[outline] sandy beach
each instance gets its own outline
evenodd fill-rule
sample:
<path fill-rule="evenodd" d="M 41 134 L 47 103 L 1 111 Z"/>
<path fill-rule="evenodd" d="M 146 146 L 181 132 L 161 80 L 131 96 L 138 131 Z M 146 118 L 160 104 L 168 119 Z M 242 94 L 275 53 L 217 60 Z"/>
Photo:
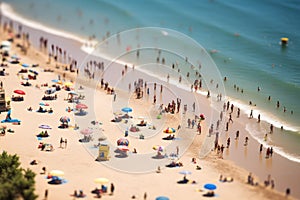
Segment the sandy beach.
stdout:
<path fill-rule="evenodd" d="M 115 90 L 116 98 L 101 87 L 99 83 L 89 79 L 82 74 L 64 70 L 65 63 L 48 62 L 48 54 L 39 50 L 36 46 L 41 35 L 49 39 L 49 44 L 53 43 L 64 47 L 78 62 L 87 56 L 79 48 L 81 44 L 69 39 L 42 33 L 24 26 L 24 31 L 30 31 L 32 44 L 25 55 L 16 44 L 24 44 L 21 39 L 15 38 L 9 54 L 19 56 L 21 64 L 38 64 L 38 67 L 25 68 L 18 64 L 13 64 L 5 61 L 6 67 L 1 67 L 7 74 L 1 77 L 7 98 L 11 98 L 14 90 L 19 89 L 25 92 L 24 101 L 18 102 L 10 101 L 12 118 L 21 120 L 21 125 L 6 123 L 7 129 L 13 129 L 15 133 L 7 133 L 0 137 L 0 150 L 19 155 L 23 167 L 32 169 L 36 174 L 36 193 L 39 199 L 44 199 L 45 189 L 49 192 L 48 199 L 73 199 L 74 190 L 83 190 L 86 199 L 94 199 L 96 195 L 90 192 L 94 189 L 102 186 L 93 181 L 99 177 L 108 178 L 108 192 L 103 194 L 103 199 L 137 199 L 154 199 L 158 196 L 166 196 L 172 199 L 204 199 L 203 195 L 208 191 L 203 187 L 207 183 L 211 183 L 217 186 L 215 198 L 224 199 L 291 199 L 300 197 L 298 186 L 294 178 L 299 172 L 299 164 L 287 160 L 275 152 L 272 158 L 265 159 L 266 147 L 259 155 L 259 143 L 252 139 L 246 128 L 247 124 L 257 119 L 248 119 L 248 114 L 241 113 L 240 117 L 236 119 L 236 107 L 233 113 L 233 123 L 229 122 L 229 131 L 218 130 L 226 133 L 220 135 L 219 144 L 226 145 L 227 137 L 231 138 L 230 148 L 225 148 L 222 160 L 209 141 L 214 139 L 215 134 L 208 139 L 210 125 L 204 119 L 201 123 L 202 133 L 198 134 L 196 128 L 189 128 L 186 120 L 202 113 L 209 119 L 214 111 L 210 106 L 210 100 L 204 96 L 193 92 L 183 90 L 177 87 L 143 73 L 137 69 L 129 68 L 124 76 L 120 75 L 125 66 L 116 63 L 105 72 L 103 80 L 112 80 L 118 84 L 112 86 Z M 64 100 L 69 97 L 69 91 L 63 89 L 64 84 L 59 85 L 63 90 L 55 92 L 57 99 L 50 101 L 41 100 L 47 90 L 59 76 L 63 82 L 72 82 L 70 89 L 86 97 L 79 102 L 88 105 L 86 116 L 75 115 L 75 111 L 67 112 L 68 107 L 74 109 L 77 105 Z M 131 124 L 135 125 L 144 120 L 148 122 L 147 127 L 140 127 L 141 131 L 136 133 L 129 131 L 129 150 L 124 158 L 118 157 L 116 140 L 124 137 L 124 132 Z M 164 147 L 162 154 L 169 154 L 175 152 L 179 147 L 179 154 L 175 161 L 183 163 L 182 167 L 169 168 L 165 166 L 174 160 L 170 158 L 154 159 L 157 153 L 153 148 L 156 144 Z M 101 162 L 95 161 L 98 150 L 95 146 L 99 142 L 98 137 L 106 137 L 105 143 L 110 145 L 110 160 Z M 160 104 L 166 105 L 177 98 L 181 98 L 182 103 L 180 112 L 175 114 L 163 113 L 161 119 L 157 119 Z M 133 90 L 134 82 L 141 78 L 149 83 L 150 95 L 146 94 L 146 89 L 141 89 L 145 92 L 141 99 L 137 99 Z M 67 182 L 60 185 L 54 185 L 48 184 L 47 173 L 53 170 L 60 170 L 64 172 L 63 178 Z M 38 71 L 37 80 L 28 80 L 33 86 L 25 87 L 20 84 L 29 73 L 17 73 L 23 69 Z M 134 111 L 127 113 L 134 118 L 123 120 L 119 123 L 110 122 L 114 117 L 125 113 L 120 110 L 128 105 Z M 174 134 L 180 141 L 165 141 L 161 138 L 168 136 L 162 131 L 168 127 L 172 127 L 176 129 Z M 92 141 L 85 143 L 78 141 L 84 137 L 79 131 L 88 128 L 94 131 Z M 43 124 L 49 125 L 52 129 L 48 129 L 49 137 L 38 140 L 36 135 L 43 130 L 38 127 Z M 53 145 L 54 150 L 50 152 L 42 151 L 37 147 L 41 141 Z M 269 173 L 275 181 L 275 188 L 265 187 L 263 183 Z M 70 118 L 69 128 L 63 129 L 57 127 L 61 125 L 60 119 L 63 115 Z M 53 108 L 53 113 L 39 113 L 40 102 L 48 103 L 45 109 Z M 247 185 L 247 176 L 252 171 L 257 186 Z M 176 183 L 183 178 L 182 170 L 191 172 L 186 176 L 190 181 L 186 184 Z M 219 178 L 221 174 L 225 177 L 233 177 L 233 182 L 221 182 Z M 11 36 L 1 28 L 1 42 Z M 292 196 L 286 197 L 284 193 L 287 187 L 291 188 Z M 195 112 L 192 112 L 191 106 L 194 101 L 198 102 Z M 223 123 L 229 119 L 229 112 L 224 112 Z M 115 187 L 114 195 L 109 195 L 112 182 Z M 183 104 L 188 104 L 188 113 L 183 113 Z M 67 139 L 67 147 L 64 142 L 61 148 L 60 138 Z M 240 131 L 239 139 L 234 139 L 236 130 Z M 1 112 L 0 119 L 5 119 L 7 112 Z M 157 83 L 157 89 L 155 93 L 151 83 Z M 157 103 L 153 103 L 153 94 L 157 94 Z M 31 160 L 37 160 L 38 165 L 30 165 Z M 245 137 L 249 137 L 248 146 L 244 145 Z M 43 166 L 47 168 L 46 174 L 41 174 Z M 163 85 L 164 90 L 161 94 L 159 85 Z M 159 165 L 161 173 L 155 172 Z M 145 139 L 140 139 L 140 133 L 144 135 Z M 28 107 L 32 107 L 33 111 L 27 111 Z M 79 125 L 79 129 L 74 130 L 75 125 Z M 156 130 L 152 130 L 150 125 L 154 125 Z M 132 90 L 127 89 L 131 82 Z M 197 165 L 201 167 L 200 171 L 196 169 Z M 194 157 L 197 163 L 191 162 Z M 178 124 L 182 129 L 177 130 Z M 92 125 L 92 121 L 99 122 Z M 104 64 L 109 62 L 103 59 Z M 137 154 L 133 153 L 136 148 Z"/>

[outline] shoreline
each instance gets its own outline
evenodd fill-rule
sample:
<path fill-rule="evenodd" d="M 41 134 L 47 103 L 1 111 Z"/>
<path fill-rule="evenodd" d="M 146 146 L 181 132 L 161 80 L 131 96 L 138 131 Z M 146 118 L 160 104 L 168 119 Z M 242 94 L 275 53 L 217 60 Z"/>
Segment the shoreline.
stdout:
<path fill-rule="evenodd" d="M 0 5 L 0 8 L 3 14 L 8 18 L 16 18 L 15 22 L 22 24 L 38 31 L 42 31 L 50 35 L 54 35 L 60 37 L 62 37 L 79 42 L 81 45 L 80 49 L 85 53 L 89 54 L 95 50 L 93 46 L 98 45 L 104 41 L 98 41 L 86 39 L 83 37 L 73 34 L 45 26 L 34 21 L 22 18 L 18 14 L 14 12 L 10 5 L 2 2 Z M 300 133 L 299 127 L 294 126 L 289 124 L 288 122 L 280 123 L 281 119 L 279 119 L 271 113 L 262 109 L 263 108 L 254 109 L 258 107 L 249 105 L 248 102 L 242 102 L 238 99 L 230 97 L 226 97 L 229 101 L 238 106 L 244 113 L 248 112 L 253 108 L 254 113 L 258 113 L 263 114 L 264 117 L 261 120 L 273 125 L 278 128 L 284 127 L 285 130 L 291 131 Z M 112 58 L 107 55 L 98 55 L 96 56 L 109 62 Z M 116 62 L 122 65 L 127 64 L 130 68 L 133 63 L 128 63 L 118 60 L 114 62 Z M 205 91 L 201 90 L 199 94 L 206 95 Z M 185 88 L 189 90 L 189 87 Z M 35 44 L 37 48 L 37 46 L 39 45 Z M 299 161 L 296 162 L 300 162 L 300 159 Z M 9 9 L 7 10 L 4 9 Z"/>
<path fill-rule="evenodd" d="M 292 191 L 294 191 L 293 189 Z M 45 55 L 45 57 L 46 57 L 46 56 Z"/>

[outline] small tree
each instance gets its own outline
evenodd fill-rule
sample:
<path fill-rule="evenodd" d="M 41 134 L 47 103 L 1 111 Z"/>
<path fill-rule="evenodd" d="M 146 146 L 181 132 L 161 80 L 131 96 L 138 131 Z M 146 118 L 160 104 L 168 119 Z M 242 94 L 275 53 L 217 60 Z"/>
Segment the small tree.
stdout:
<path fill-rule="evenodd" d="M 24 170 L 24 169 L 20 167 L 19 157 L 16 155 L 10 155 L 4 150 L 0 156 L 0 200 L 5 200 L 9 199 L 14 200 L 14 199 L 35 200 L 38 196 L 34 194 L 35 188 L 35 181 L 34 179 L 36 174 L 29 169 Z"/>

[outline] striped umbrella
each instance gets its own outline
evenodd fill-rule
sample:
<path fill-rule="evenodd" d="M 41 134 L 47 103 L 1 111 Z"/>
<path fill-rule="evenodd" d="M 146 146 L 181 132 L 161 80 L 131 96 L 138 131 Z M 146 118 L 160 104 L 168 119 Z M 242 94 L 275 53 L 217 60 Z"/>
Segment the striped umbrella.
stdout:
<path fill-rule="evenodd" d="M 117 145 L 120 146 L 129 146 L 129 140 L 125 138 L 121 138 L 117 140 Z"/>

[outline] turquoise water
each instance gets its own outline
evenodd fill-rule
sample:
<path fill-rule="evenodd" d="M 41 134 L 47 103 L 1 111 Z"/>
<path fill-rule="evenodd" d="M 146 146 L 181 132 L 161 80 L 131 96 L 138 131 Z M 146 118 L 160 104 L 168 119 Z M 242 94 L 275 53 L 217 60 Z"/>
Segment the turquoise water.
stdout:
<path fill-rule="evenodd" d="M 52 28 L 64 30 L 73 34 L 86 38 L 93 35 L 100 41 L 107 36 L 132 28 L 150 26 L 169 28 L 184 33 L 198 42 L 209 52 L 213 50 L 217 52 L 211 55 L 222 75 L 229 79 L 225 84 L 227 95 L 234 99 L 239 99 L 245 106 L 251 100 L 262 115 L 262 119 L 274 120 L 278 126 L 282 125 L 293 131 L 285 131 L 284 140 L 280 137 L 274 137 L 272 141 L 274 145 L 281 147 L 293 156 L 300 157 L 300 125 L 300 106 L 297 101 L 300 97 L 300 22 L 300 0 L 279 1 L 260 0 L 242 1 L 233 0 L 221 1 L 214 0 L 160 1 L 156 0 L 138 1 L 129 0 L 125 1 L 81 0 L 41 0 L 37 1 L 31 0 L 24 1 L 18 0 L 3 1 L 11 5 L 16 12 L 29 19 L 40 22 Z M 287 47 L 283 49 L 279 43 L 282 36 L 290 39 Z M 244 93 L 238 92 L 233 88 L 234 84 L 243 89 Z M 276 109 L 276 100 L 280 101 L 281 107 Z M 269 95 L 273 98 L 269 103 L 267 99 Z M 258 86 L 262 88 L 260 92 L 256 91 Z M 287 110 L 284 114 L 283 105 Z"/>

